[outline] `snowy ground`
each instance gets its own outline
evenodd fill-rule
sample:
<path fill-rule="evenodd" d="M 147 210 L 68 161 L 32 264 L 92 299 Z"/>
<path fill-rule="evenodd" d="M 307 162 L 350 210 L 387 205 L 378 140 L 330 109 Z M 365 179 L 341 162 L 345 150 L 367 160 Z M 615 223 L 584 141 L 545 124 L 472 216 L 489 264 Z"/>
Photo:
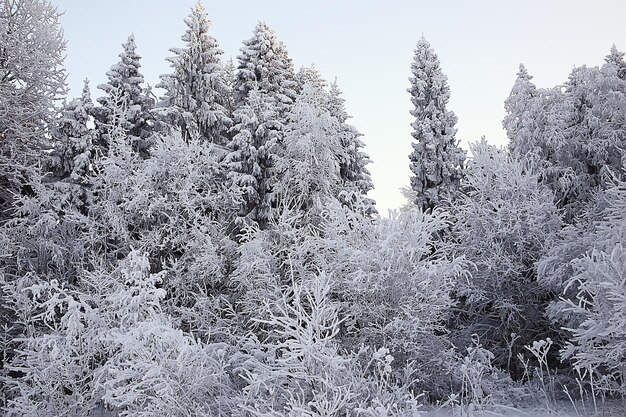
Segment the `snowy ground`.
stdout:
<path fill-rule="evenodd" d="M 517 408 L 501 407 L 492 407 L 482 412 L 480 411 L 469 412 L 458 409 L 453 410 L 449 407 L 443 408 L 439 408 L 423 412 L 421 417 L 492 417 L 496 416 L 517 417 L 552 417 L 556 416 L 561 417 L 622 417 L 626 416 L 626 408 L 620 401 L 611 401 L 603 405 L 599 403 L 594 407 L 593 403 L 587 404 L 577 403 L 575 406 L 568 402 L 559 402 L 553 410 L 549 410 L 544 407 L 530 407 L 521 409 Z"/>

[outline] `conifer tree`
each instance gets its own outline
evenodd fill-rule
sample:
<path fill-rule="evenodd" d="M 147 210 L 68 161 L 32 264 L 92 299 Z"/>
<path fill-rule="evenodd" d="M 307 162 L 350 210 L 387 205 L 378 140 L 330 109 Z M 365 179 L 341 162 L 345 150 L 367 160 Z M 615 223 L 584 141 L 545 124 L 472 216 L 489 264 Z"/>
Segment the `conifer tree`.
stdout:
<path fill-rule="evenodd" d="M 343 158 L 340 159 L 340 176 L 344 184 L 351 184 L 355 185 L 361 195 L 364 206 L 365 212 L 371 214 L 376 212 L 374 200 L 366 197 L 367 193 L 374 188 L 370 173 L 366 167 L 371 161 L 369 157 L 362 149 L 365 145 L 360 139 L 362 135 L 355 127 L 345 122 L 350 118 L 345 108 L 345 101 L 335 79 L 334 83 L 331 83 L 328 98 L 327 107 L 330 114 L 333 117 L 339 122 L 341 142 L 343 149 Z"/>
<path fill-rule="evenodd" d="M 317 68 L 313 64 L 309 67 L 301 67 L 296 76 L 300 91 L 307 85 L 311 86 L 318 96 L 316 97 L 319 102 L 319 105 L 325 108 L 328 108 L 329 94 L 327 87 L 327 83 Z"/>
<path fill-rule="evenodd" d="M 238 68 L 235 86 L 235 101 L 240 105 L 244 103 L 246 97 L 251 90 L 258 89 L 261 93 L 269 95 L 275 99 L 281 118 L 285 115 L 293 104 L 299 90 L 292 61 L 289 57 L 285 46 L 276 36 L 266 23 L 259 22 L 255 28 L 252 37 L 248 40 L 243 42 L 244 46 L 240 49 L 241 53 L 238 57 Z"/>
<path fill-rule="evenodd" d="M 564 97 L 560 118 L 563 128 L 561 137 L 552 138 L 559 167 L 562 171 L 560 189 L 557 193 L 560 198 L 560 206 L 565 208 L 565 214 L 568 221 L 573 221 L 585 211 L 587 205 L 594 200 L 595 191 L 607 188 L 617 177 L 623 179 L 623 170 L 626 160 L 623 156 L 623 150 L 626 143 L 626 81 L 619 76 L 621 69 L 618 52 L 614 51 L 607 57 L 607 61 L 601 68 L 582 66 L 574 69 L 565 85 Z"/>
<path fill-rule="evenodd" d="M 269 218 L 271 206 L 270 192 L 276 179 L 275 170 L 275 164 L 277 160 L 278 142 L 283 126 L 278 120 L 276 106 L 273 99 L 257 90 L 251 90 L 245 100 L 245 104 L 237 109 L 233 116 L 235 124 L 233 130 L 235 134 L 229 146 L 231 152 L 225 159 L 230 175 L 231 181 L 242 190 L 243 199 L 239 214 L 241 218 L 248 217 L 263 227 Z"/>
<path fill-rule="evenodd" d="M 92 163 L 95 151 L 94 145 L 96 133 L 89 125 L 94 108 L 89 87 L 89 81 L 85 80 L 81 96 L 68 103 L 63 107 L 54 136 L 57 142 L 57 149 L 55 153 L 58 157 L 57 168 L 61 177 L 69 176 L 74 181 L 82 182 L 89 176 L 93 168 Z"/>
<path fill-rule="evenodd" d="M 132 146 L 134 150 L 146 155 L 148 150 L 150 138 L 153 132 L 153 118 L 151 112 L 154 102 L 149 96 L 144 84 L 144 79 L 140 71 L 140 62 L 141 56 L 137 54 L 134 35 L 130 35 L 123 45 L 123 51 L 119 55 L 120 61 L 112 66 L 107 73 L 108 82 L 97 87 L 106 93 L 97 100 L 102 106 L 95 111 L 97 126 L 100 135 L 99 144 L 107 150 L 113 137 L 111 127 L 114 123 L 113 118 L 118 109 L 122 109 L 121 119 L 115 121 L 116 126 L 123 131 L 127 138 L 128 144 Z"/>
<path fill-rule="evenodd" d="M 413 75 L 410 79 L 411 86 L 408 90 L 414 107 L 410 114 L 416 118 L 411 125 L 413 129 L 412 135 L 416 142 L 412 143 L 413 151 L 410 155 L 410 168 L 414 176 L 411 177 L 411 187 L 416 193 L 416 204 L 423 209 L 431 209 L 439 205 L 444 200 L 453 196 L 459 186 L 465 153 L 459 146 L 455 138 L 456 131 L 455 126 L 457 119 L 453 112 L 446 109 L 450 94 L 447 78 L 442 72 L 439 60 L 429 43 L 422 37 L 417 44 L 411 70 Z"/>
<path fill-rule="evenodd" d="M 624 53 L 618 50 L 614 43 L 610 52 L 605 58 L 605 63 L 609 65 L 614 65 L 616 68 L 617 76 L 623 80 L 626 80 L 626 63 L 624 60 Z"/>
<path fill-rule="evenodd" d="M 535 138 L 536 130 L 534 126 L 539 107 L 539 93 L 524 65 L 520 64 L 516 80 L 509 96 L 505 101 L 505 105 L 506 115 L 503 121 L 503 125 L 506 131 L 510 141 L 509 148 L 513 154 L 522 156 L 533 149 L 533 142 Z"/>
<path fill-rule="evenodd" d="M 199 1 L 185 20 L 188 29 L 181 38 L 185 43 L 185 47 L 169 49 L 176 55 L 168 59 L 174 73 L 161 76 L 161 83 L 157 86 L 165 89 L 166 93 L 160 105 L 159 113 L 169 123 L 180 128 L 182 136 L 186 141 L 197 138 L 224 146 L 228 140 L 228 131 L 232 124 L 229 109 L 231 90 L 229 86 L 229 76 L 221 61 L 222 52 L 216 40 L 209 33 L 211 23 L 202 3 Z"/>

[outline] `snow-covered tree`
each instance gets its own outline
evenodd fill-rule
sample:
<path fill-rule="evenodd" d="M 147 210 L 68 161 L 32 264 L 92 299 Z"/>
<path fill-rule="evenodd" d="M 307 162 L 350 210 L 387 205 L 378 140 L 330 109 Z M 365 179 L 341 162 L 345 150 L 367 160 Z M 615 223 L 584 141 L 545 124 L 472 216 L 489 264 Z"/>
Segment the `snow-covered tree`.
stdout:
<path fill-rule="evenodd" d="M 144 85 L 144 79 L 140 71 L 140 57 L 137 53 L 134 35 L 130 35 L 123 45 L 123 52 L 119 54 L 120 61 L 107 72 L 108 82 L 97 87 L 106 94 L 97 99 L 101 106 L 95 109 L 97 128 L 100 134 L 99 145 L 106 150 L 111 145 L 113 124 L 123 131 L 128 145 L 143 155 L 147 154 L 154 127 L 154 122 L 151 112 L 154 102 Z M 121 116 L 115 113 L 122 109 Z M 113 120 L 116 116 L 119 120 Z"/>
<path fill-rule="evenodd" d="M 285 128 L 284 144 L 285 148 L 282 156 L 277 163 L 279 179 L 272 192 L 273 197 L 279 207 L 286 210 L 299 210 L 310 214 L 309 220 L 321 213 L 325 204 L 331 199 L 338 199 L 342 190 L 339 163 L 345 153 L 340 140 L 340 123 L 327 112 L 318 102 L 318 90 L 313 86 L 306 85 L 288 114 L 288 123 Z"/>
<path fill-rule="evenodd" d="M 60 14 L 55 7 L 45 0 L 1 0 L 0 6 L 0 219 L 10 218 L 14 196 L 23 193 L 22 186 L 29 171 L 46 158 L 41 150 L 50 148 L 47 135 L 55 114 L 54 105 L 65 93 L 65 72 L 62 67 L 65 48 L 65 43 L 59 21 Z"/>
<path fill-rule="evenodd" d="M 411 187 L 416 193 L 416 205 L 423 209 L 431 209 L 437 207 L 445 200 L 452 198 L 458 191 L 461 178 L 465 153 L 459 146 L 455 137 L 456 131 L 455 126 L 457 119 L 453 112 L 446 109 L 450 94 L 447 77 L 443 74 L 439 60 L 429 43 L 422 37 L 417 44 L 411 70 L 413 75 L 410 79 L 411 87 L 407 89 L 411 96 L 411 101 L 414 106 L 410 113 L 416 119 L 411 125 L 413 129 L 412 135 L 415 140 L 412 144 L 413 150 L 409 157 L 412 174 Z"/>
<path fill-rule="evenodd" d="M 65 91 L 65 72 L 62 68 L 65 46 L 59 21 L 60 13 L 49 2 L 42 0 L 3 0 L 0 4 L 0 44 L 2 48 L 0 59 L 0 138 L 2 138 L 3 150 L 21 145 L 34 147 L 42 144 L 46 130 L 54 115 L 53 109 L 55 102 L 61 98 Z"/>
<path fill-rule="evenodd" d="M 626 62 L 624 59 L 624 52 L 619 51 L 613 43 L 610 53 L 605 58 L 605 64 L 616 66 L 617 76 L 623 80 L 626 79 Z"/>
<path fill-rule="evenodd" d="M 503 121 L 503 125 L 509 138 L 509 149 L 512 154 L 524 156 L 530 151 L 534 151 L 537 132 L 536 124 L 541 108 L 539 93 L 536 86 L 532 83 L 532 77 L 528 72 L 524 65 L 520 64 L 519 71 L 511 92 L 509 96 L 505 101 L 505 107 L 506 115 Z"/>
<path fill-rule="evenodd" d="M 366 197 L 367 193 L 374 188 L 370 173 L 366 167 L 371 163 L 369 156 L 362 150 L 365 145 L 360 138 L 362 135 L 355 127 L 345 122 L 350 118 L 345 107 L 345 99 L 341 96 L 341 92 L 335 80 L 330 86 L 327 108 L 331 116 L 337 119 L 340 125 L 341 135 L 341 141 L 344 152 L 340 161 L 340 175 L 343 182 L 349 184 L 355 184 L 361 195 L 361 200 L 365 205 L 362 209 L 371 214 L 376 212 L 375 204 L 374 200 Z M 354 200 L 354 196 L 350 196 L 346 194 L 343 198 L 347 201 Z"/>
<path fill-rule="evenodd" d="M 495 355 L 494 364 L 515 373 L 520 371 L 521 364 L 516 362 L 517 354 L 530 342 L 550 335 L 551 325 L 544 317 L 544 308 L 549 300 L 545 291 L 538 283 L 535 263 L 548 251 L 554 235 L 562 226 L 553 199 L 553 193 L 545 186 L 540 184 L 531 164 L 509 156 L 507 152 L 481 141 L 471 147 L 473 157 L 468 163 L 463 191 L 451 208 L 456 221 L 452 230 L 454 238 L 458 243 L 455 251 L 458 256 L 463 256 L 476 267 L 470 269 L 471 278 L 458 280 L 455 293 L 460 303 L 455 319 L 453 335 L 459 346 L 471 346 L 472 334 L 477 334 L 482 344 Z"/>
<path fill-rule="evenodd" d="M 322 76 L 319 70 L 313 65 L 309 67 L 301 67 L 296 76 L 300 91 L 307 85 L 313 88 L 319 96 L 316 98 L 322 108 L 328 108 L 329 93 L 327 89 L 327 82 Z"/>
<path fill-rule="evenodd" d="M 57 165 L 62 177 L 69 176 L 73 181 L 82 182 L 94 173 L 93 160 L 95 156 L 95 132 L 90 125 L 94 106 L 91 97 L 88 80 L 85 80 L 81 96 L 68 103 L 62 108 L 60 118 L 54 133 L 56 149 L 55 154 L 58 158 Z"/>
<path fill-rule="evenodd" d="M 225 159 L 231 180 L 241 189 L 243 199 L 239 214 L 241 218 L 248 217 L 263 226 L 269 218 L 272 204 L 271 197 L 271 192 L 277 179 L 275 165 L 278 157 L 277 153 L 279 148 L 278 140 L 283 128 L 278 119 L 278 115 L 274 100 L 269 96 L 263 94 L 257 90 L 249 91 L 244 105 L 239 107 L 233 115 L 235 125 L 233 129 L 234 137 L 229 145 L 230 153 Z"/>
<path fill-rule="evenodd" d="M 185 42 L 185 47 L 170 49 L 175 55 L 169 59 L 174 73 L 161 76 L 161 83 L 157 86 L 165 89 L 166 93 L 159 106 L 158 114 L 172 125 L 180 128 L 183 139 L 188 140 L 200 138 L 211 143 L 225 145 L 228 141 L 228 131 L 232 124 L 230 114 L 231 90 L 229 86 L 229 75 L 222 64 L 221 57 L 223 53 L 215 39 L 209 33 L 211 23 L 202 3 L 199 1 L 185 20 L 187 30 L 181 39 Z"/>
<path fill-rule="evenodd" d="M 269 95 L 275 99 L 280 117 L 284 117 L 294 102 L 299 90 L 292 61 L 289 57 L 285 46 L 276 36 L 266 23 L 259 22 L 255 28 L 252 37 L 248 40 L 243 42 L 244 46 L 240 48 L 241 54 L 237 57 L 238 63 L 235 86 L 235 96 L 237 105 L 242 105 L 250 91 L 258 89 L 261 93 Z"/>
<path fill-rule="evenodd" d="M 562 141 L 557 143 L 557 157 L 558 163 L 564 173 L 560 178 L 561 198 L 560 205 L 564 207 L 568 221 L 574 221 L 576 217 L 584 213 L 585 209 L 592 200 L 596 191 L 604 189 L 616 178 L 623 177 L 623 150 L 626 140 L 626 81 L 619 76 L 620 66 L 607 58 L 607 63 L 600 68 L 582 67 L 574 68 L 565 87 L 565 98 L 562 116 L 564 127 Z"/>
<path fill-rule="evenodd" d="M 512 92 L 505 104 L 507 115 L 503 122 L 510 140 L 510 148 L 513 156 L 535 159 L 540 181 L 554 190 L 557 206 L 564 209 L 564 217 L 568 223 L 575 222 L 593 200 L 594 193 L 605 188 L 613 179 L 622 177 L 622 151 L 626 135 L 624 114 L 626 106 L 626 82 L 622 74 L 626 64 L 618 51 L 614 47 L 601 68 L 585 66 L 574 68 L 564 86 L 547 89 L 538 89 L 533 85 L 527 72 L 522 65 Z"/>

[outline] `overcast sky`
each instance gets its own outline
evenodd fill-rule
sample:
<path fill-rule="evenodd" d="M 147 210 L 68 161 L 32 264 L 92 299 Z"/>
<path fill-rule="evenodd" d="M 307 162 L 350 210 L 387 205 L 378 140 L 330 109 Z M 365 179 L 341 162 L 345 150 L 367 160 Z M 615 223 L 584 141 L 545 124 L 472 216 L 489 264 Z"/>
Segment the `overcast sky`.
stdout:
<path fill-rule="evenodd" d="M 367 151 L 374 163 L 369 166 L 376 188 L 371 194 L 377 201 L 381 214 L 404 203 L 399 189 L 409 184 L 408 155 L 411 151 L 410 102 L 407 89 L 414 46 L 422 33 L 438 54 L 451 88 L 450 108 L 458 115 L 458 137 L 464 146 L 485 135 L 490 142 L 504 146 L 506 139 L 500 123 L 504 115 L 503 104 L 515 79 L 519 63 L 524 63 L 538 86 L 548 87 L 563 83 L 574 65 L 600 65 L 614 43 L 622 52 L 626 47 L 626 0 L 506 1 L 502 0 L 442 1 L 373 1 L 359 0 L 263 1 L 205 0 L 204 4 L 213 23 L 212 32 L 227 57 L 237 58 L 242 41 L 249 38 L 257 21 L 266 21 L 286 45 L 296 67 L 315 65 L 329 82 L 337 77 L 354 125 L 363 133 Z M 145 78 L 152 86 L 158 82 L 158 75 L 170 72 L 165 58 L 172 55 L 168 48 L 182 46 L 183 20 L 197 0 L 52 0 L 64 14 L 62 22 L 68 44 L 66 63 L 71 96 L 79 95 L 83 79 L 90 78 L 93 96 L 100 95 L 95 86 L 106 81 L 105 73 L 118 59 L 122 43 L 134 32 Z"/>

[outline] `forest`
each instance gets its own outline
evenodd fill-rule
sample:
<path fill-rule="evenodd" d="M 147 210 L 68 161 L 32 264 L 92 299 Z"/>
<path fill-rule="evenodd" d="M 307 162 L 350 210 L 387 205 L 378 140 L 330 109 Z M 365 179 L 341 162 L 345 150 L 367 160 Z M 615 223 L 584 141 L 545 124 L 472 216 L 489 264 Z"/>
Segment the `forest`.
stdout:
<path fill-rule="evenodd" d="M 314 66 L 296 70 L 285 46 L 267 24 L 259 22 L 233 62 L 225 60 L 201 1 L 189 12 L 180 48 L 171 48 L 170 73 L 160 76 L 159 98 L 145 82 L 135 37 L 129 35 L 94 99 L 87 80 L 79 97 L 67 97 L 64 38 L 58 10 L 46 0 L 0 0 L 0 408 L 6 416 L 349 416 L 377 417 L 442 415 L 463 416 L 523 415 L 533 409 L 554 415 L 624 415 L 626 405 L 626 60 L 614 45 L 600 65 L 574 67 L 561 86 L 538 88 L 522 64 L 505 105 L 508 146 L 501 148 L 482 140 L 461 149 L 456 133 L 457 116 L 447 108 L 451 89 L 434 49 L 424 37 L 418 39 L 413 56 L 408 56 L 407 109 L 412 114 L 412 152 L 407 159 L 411 172 L 406 206 L 383 217 L 368 194 L 374 187 L 361 133 L 351 124 L 338 82 L 328 82 Z"/>

